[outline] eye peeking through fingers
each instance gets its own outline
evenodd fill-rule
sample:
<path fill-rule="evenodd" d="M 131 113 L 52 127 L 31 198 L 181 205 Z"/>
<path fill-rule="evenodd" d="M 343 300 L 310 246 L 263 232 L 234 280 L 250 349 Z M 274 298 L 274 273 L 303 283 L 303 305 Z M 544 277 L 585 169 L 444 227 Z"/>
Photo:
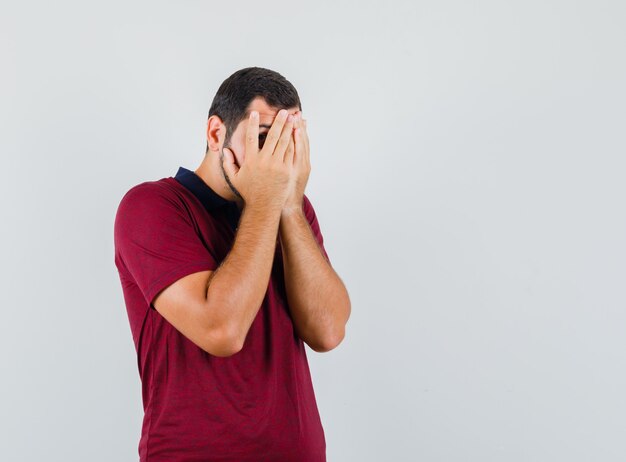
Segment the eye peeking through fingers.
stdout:
<path fill-rule="evenodd" d="M 262 148 L 266 138 L 267 134 L 268 133 L 262 133 L 264 134 L 259 134 L 259 148 Z"/>

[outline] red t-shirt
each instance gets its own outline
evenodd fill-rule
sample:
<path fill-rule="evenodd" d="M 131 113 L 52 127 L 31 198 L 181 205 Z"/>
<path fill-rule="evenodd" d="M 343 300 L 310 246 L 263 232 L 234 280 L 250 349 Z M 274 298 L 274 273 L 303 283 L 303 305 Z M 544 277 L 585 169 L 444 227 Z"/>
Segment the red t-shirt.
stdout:
<path fill-rule="evenodd" d="M 297 336 L 289 312 L 283 278 L 282 253 L 278 241 L 268 288 L 259 311 L 250 328 L 241 351 L 229 357 L 214 356 L 201 349 L 175 329 L 152 305 L 155 295 L 181 277 L 199 271 L 216 269 L 232 248 L 239 214 L 235 204 L 220 197 L 193 172 L 181 167 L 176 176 L 142 183 L 131 188 L 122 198 L 117 211 L 114 228 L 115 264 L 118 270 L 135 347 L 142 386 L 144 416 L 138 449 L 141 462 L 207 462 L 212 461 L 263 462 L 326 462 L 325 436 L 317 406 L 303 341 Z M 323 253 L 328 257 L 313 207 L 305 195 L 304 211 Z M 179 175 L 188 180 L 187 186 L 179 181 Z"/>

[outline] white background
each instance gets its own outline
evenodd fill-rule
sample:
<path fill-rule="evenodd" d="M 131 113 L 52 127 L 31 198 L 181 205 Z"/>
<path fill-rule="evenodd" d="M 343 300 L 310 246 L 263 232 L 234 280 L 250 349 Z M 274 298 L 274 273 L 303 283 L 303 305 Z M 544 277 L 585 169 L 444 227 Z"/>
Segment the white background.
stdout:
<path fill-rule="evenodd" d="M 136 461 L 142 414 L 139 375 L 121 289 L 113 258 L 113 219 L 123 193 L 137 183 L 173 175 L 180 165 L 195 170 L 204 155 L 206 117 L 213 96 L 223 79 L 242 67 L 259 66 L 279 71 L 297 87 L 308 122 L 313 169 L 306 192 L 315 207 L 330 258 L 351 294 L 352 312 L 343 344 L 326 354 L 307 349 L 330 461 L 626 461 L 626 264 L 625 163 L 626 145 L 626 6 L 620 1 L 445 1 L 223 2 L 13 1 L 0 6 L 0 102 L 2 306 L 0 328 L 0 459 L 8 461 Z"/>

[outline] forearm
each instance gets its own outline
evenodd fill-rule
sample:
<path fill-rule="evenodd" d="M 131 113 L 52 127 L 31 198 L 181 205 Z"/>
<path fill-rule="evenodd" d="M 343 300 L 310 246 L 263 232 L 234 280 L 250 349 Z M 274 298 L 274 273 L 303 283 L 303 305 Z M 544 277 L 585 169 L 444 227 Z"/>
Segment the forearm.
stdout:
<path fill-rule="evenodd" d="M 259 310 L 268 287 L 274 256 L 280 216 L 280 208 L 266 206 L 247 205 L 242 212 L 233 246 L 209 282 L 207 295 L 217 325 L 225 326 L 224 329 L 230 333 L 231 338 L 239 339 L 242 344 Z"/>
<path fill-rule="evenodd" d="M 297 331 L 301 338 L 316 351 L 326 351 L 335 347 L 344 336 L 345 326 L 350 314 L 350 300 L 345 286 L 325 257 L 315 238 L 303 211 L 299 210 L 282 216 L 279 227 L 282 252 L 286 293 L 288 298 L 290 311 Z"/>

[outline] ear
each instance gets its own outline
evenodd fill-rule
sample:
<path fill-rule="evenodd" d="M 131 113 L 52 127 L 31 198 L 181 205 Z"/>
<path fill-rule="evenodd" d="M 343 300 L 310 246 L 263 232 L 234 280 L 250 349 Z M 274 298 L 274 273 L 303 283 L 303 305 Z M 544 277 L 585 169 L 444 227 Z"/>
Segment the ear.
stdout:
<path fill-rule="evenodd" d="M 222 146 L 225 138 L 226 132 L 226 128 L 220 117 L 216 115 L 211 115 L 207 121 L 207 129 L 206 133 L 209 150 L 218 152 Z"/>

